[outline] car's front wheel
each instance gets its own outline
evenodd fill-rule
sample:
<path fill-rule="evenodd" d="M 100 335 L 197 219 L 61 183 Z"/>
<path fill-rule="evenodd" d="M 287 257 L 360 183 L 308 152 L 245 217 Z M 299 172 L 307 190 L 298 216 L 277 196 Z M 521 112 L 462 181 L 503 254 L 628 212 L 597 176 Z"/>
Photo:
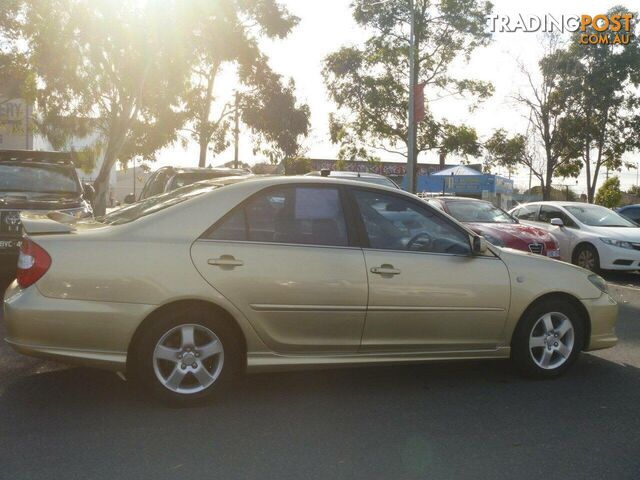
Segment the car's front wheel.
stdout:
<path fill-rule="evenodd" d="M 554 299 L 550 299 L 539 303 L 529 310 L 517 326 L 512 342 L 512 358 L 521 371 L 528 376 L 536 378 L 552 378 L 562 375 L 576 359 L 582 349 L 584 338 L 584 323 L 577 310 L 570 304 L 565 301 Z"/>
<path fill-rule="evenodd" d="M 600 271 L 600 261 L 598 251 L 594 246 L 588 244 L 578 245 L 573 256 L 573 263 L 587 270 L 597 273 Z"/>
<path fill-rule="evenodd" d="M 210 313 L 205 310 L 197 308 L 188 308 L 182 311 L 171 312 L 151 322 L 143 333 L 133 353 L 134 359 L 130 363 L 135 379 L 149 389 L 158 398 L 169 403 L 184 406 L 200 403 L 226 388 L 240 370 L 241 349 L 232 329 L 224 322 L 212 317 Z"/>

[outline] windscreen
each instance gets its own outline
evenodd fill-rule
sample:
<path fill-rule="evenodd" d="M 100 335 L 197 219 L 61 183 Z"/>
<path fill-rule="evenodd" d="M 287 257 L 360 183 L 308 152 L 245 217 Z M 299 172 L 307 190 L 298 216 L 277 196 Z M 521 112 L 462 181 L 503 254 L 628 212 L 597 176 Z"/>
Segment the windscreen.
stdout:
<path fill-rule="evenodd" d="M 79 194 L 81 189 L 74 167 L 63 165 L 32 163 L 22 163 L 4 162 L 0 164 L 0 192 L 32 192 L 58 194 Z"/>
<path fill-rule="evenodd" d="M 137 219 L 160 211 L 212 191 L 220 187 L 219 185 L 209 184 L 201 184 L 197 183 L 173 191 L 165 194 L 153 196 L 131 205 L 117 210 L 99 219 L 102 222 L 111 225 L 118 225 L 128 223 Z"/>
<path fill-rule="evenodd" d="M 456 201 L 447 201 L 447 207 L 450 214 L 459 221 L 464 222 L 493 223 L 515 223 L 514 219 L 504 211 L 488 203 L 477 201 Z"/>
<path fill-rule="evenodd" d="M 612 210 L 601 206 L 584 204 L 586 205 L 564 205 L 565 209 L 574 216 L 582 223 L 589 226 L 600 227 L 637 227 L 637 225 L 631 222 Z"/>

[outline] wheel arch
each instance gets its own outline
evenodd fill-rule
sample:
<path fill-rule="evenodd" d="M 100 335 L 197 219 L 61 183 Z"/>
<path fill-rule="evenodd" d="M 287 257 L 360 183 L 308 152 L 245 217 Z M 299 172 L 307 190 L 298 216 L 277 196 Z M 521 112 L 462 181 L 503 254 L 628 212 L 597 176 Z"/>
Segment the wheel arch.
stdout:
<path fill-rule="evenodd" d="M 581 349 L 584 350 L 588 349 L 591 333 L 591 320 L 587 309 L 578 298 L 571 294 L 564 292 L 551 292 L 541 296 L 532 301 L 519 318 L 510 341 L 510 346 L 513 347 L 513 344 L 515 333 L 531 310 L 541 303 L 551 300 L 558 300 L 567 302 L 575 308 L 579 313 L 582 319 L 584 328 L 584 341 Z"/>
<path fill-rule="evenodd" d="M 127 372 L 130 368 L 129 363 L 134 357 L 133 353 L 148 325 L 156 319 L 160 318 L 170 312 L 179 311 L 191 308 L 199 308 L 213 316 L 224 319 L 234 331 L 241 344 L 244 361 L 244 365 L 246 368 L 247 348 L 247 340 L 245 335 L 234 316 L 221 306 L 209 301 L 197 299 L 181 299 L 160 306 L 145 317 L 143 321 L 137 327 L 131 339 L 127 352 Z"/>
<path fill-rule="evenodd" d="M 597 246 L 592 242 L 588 240 L 582 240 L 574 246 L 572 251 L 571 254 L 571 263 L 576 264 L 576 254 L 581 247 L 588 246 L 594 248 L 599 258 L 600 254 L 600 251 L 599 253 Z"/>

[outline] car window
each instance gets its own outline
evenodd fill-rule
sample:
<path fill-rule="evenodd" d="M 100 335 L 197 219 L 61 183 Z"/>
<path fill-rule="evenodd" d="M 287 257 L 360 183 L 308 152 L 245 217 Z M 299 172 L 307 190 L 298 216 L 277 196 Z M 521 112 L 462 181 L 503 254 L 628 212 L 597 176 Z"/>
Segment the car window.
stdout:
<path fill-rule="evenodd" d="M 215 240 L 230 240 L 332 246 L 348 246 L 348 235 L 338 189 L 329 187 L 286 187 L 258 195 L 234 211 L 206 237 Z"/>
<path fill-rule="evenodd" d="M 58 194 L 72 193 L 73 194 L 80 194 L 81 188 L 76 172 L 73 167 L 60 165 L 31 162 L 7 162 L 0 165 L 0 191 L 5 192 L 32 192 Z"/>
<path fill-rule="evenodd" d="M 188 200 L 210 192 L 220 187 L 219 185 L 207 184 L 209 185 L 194 184 L 164 194 L 150 197 L 128 206 L 116 210 L 98 219 L 103 223 L 111 225 L 121 225 L 155 213 Z"/>
<path fill-rule="evenodd" d="M 520 220 L 531 221 L 537 221 L 537 216 L 539 205 L 527 205 L 529 206 L 524 206 L 517 209 L 513 211 L 513 216 Z"/>
<path fill-rule="evenodd" d="M 471 254 L 469 236 L 427 207 L 421 207 L 404 198 L 377 192 L 360 190 L 355 190 L 354 194 L 371 248 L 384 249 L 456 254 Z"/>
<path fill-rule="evenodd" d="M 582 223 L 589 226 L 598 227 L 637 227 L 637 225 L 631 222 L 612 210 L 601 206 L 585 204 L 583 205 L 562 205 L 568 211 Z"/>
<path fill-rule="evenodd" d="M 550 223 L 553 218 L 560 218 L 563 222 L 565 226 L 570 227 L 575 227 L 577 226 L 573 220 L 564 212 L 558 208 L 552 206 L 546 205 L 542 205 L 540 209 L 539 216 L 539 221 L 546 223 Z"/>
<path fill-rule="evenodd" d="M 164 193 L 165 185 L 168 179 L 169 175 L 167 172 L 160 172 L 149 182 L 148 186 L 143 193 L 144 197 L 145 198 Z"/>
<path fill-rule="evenodd" d="M 457 219 L 458 221 L 463 222 L 496 223 L 515 223 L 514 219 L 508 214 L 502 210 L 487 202 L 481 201 L 452 200 L 446 202 L 450 215 Z"/>
<path fill-rule="evenodd" d="M 623 211 L 619 212 L 622 216 L 636 223 L 640 223 L 640 208 L 636 207 L 632 207 L 630 208 L 624 209 Z"/>

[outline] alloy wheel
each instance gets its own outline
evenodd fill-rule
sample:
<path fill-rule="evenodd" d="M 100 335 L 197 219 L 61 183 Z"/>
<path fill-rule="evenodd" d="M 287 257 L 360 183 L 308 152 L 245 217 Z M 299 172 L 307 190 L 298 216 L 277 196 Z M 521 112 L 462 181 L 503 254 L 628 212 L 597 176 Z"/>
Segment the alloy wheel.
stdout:
<path fill-rule="evenodd" d="M 202 325 L 190 324 L 176 326 L 165 333 L 156 344 L 153 354 L 153 366 L 157 380 L 166 388 L 174 392 L 182 394 L 192 394 L 200 392 L 211 386 L 217 379 L 221 373 L 224 362 L 224 347 L 216 334 Z"/>
<path fill-rule="evenodd" d="M 545 314 L 537 320 L 529 336 L 529 349 L 531 357 L 538 367 L 548 370 L 553 370 L 563 365 L 569 358 L 574 349 L 575 337 L 575 333 L 573 325 L 571 321 L 565 314 L 558 312 L 551 312 Z"/>
<path fill-rule="evenodd" d="M 584 248 L 578 253 L 577 260 L 577 265 L 588 270 L 593 271 L 595 267 L 595 263 L 596 261 L 594 253 L 589 249 Z"/>

